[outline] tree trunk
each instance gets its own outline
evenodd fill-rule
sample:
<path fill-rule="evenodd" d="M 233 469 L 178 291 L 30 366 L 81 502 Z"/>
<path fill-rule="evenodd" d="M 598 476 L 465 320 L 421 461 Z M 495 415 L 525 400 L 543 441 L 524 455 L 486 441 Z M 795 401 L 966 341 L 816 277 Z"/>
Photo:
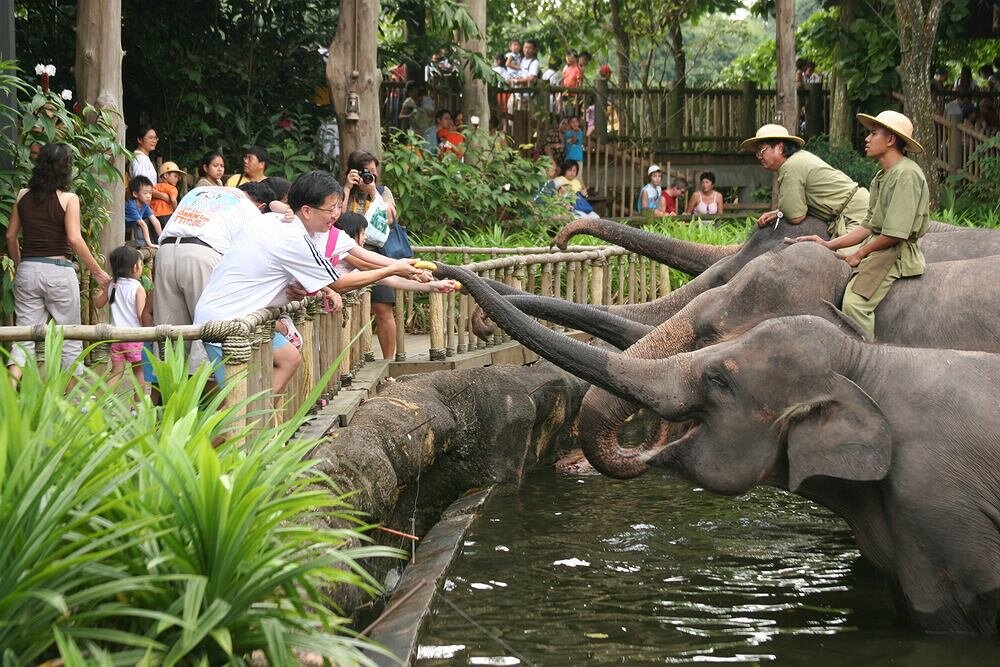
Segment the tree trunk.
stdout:
<path fill-rule="evenodd" d="M 75 71 L 78 99 L 93 106 L 118 112 L 116 127 L 119 142 L 125 145 L 125 128 L 122 114 L 123 110 L 122 61 L 124 55 L 121 37 L 122 14 L 120 0 L 79 0 L 77 11 L 77 41 Z M 105 256 L 124 243 L 124 211 L 125 189 L 123 179 L 116 179 L 106 185 L 111 197 L 110 224 L 100 232 L 100 252 Z M 115 166 L 123 172 L 126 168 L 123 158 L 115 161 Z"/>
<path fill-rule="evenodd" d="M 669 143 L 675 150 L 682 150 L 685 110 L 686 68 L 686 59 L 681 22 L 676 16 L 670 23 L 670 34 L 669 49 L 673 57 L 675 77 L 668 96 L 668 108 L 667 131 Z"/>
<path fill-rule="evenodd" d="M 937 152 L 936 138 L 934 130 L 931 88 L 931 65 L 934 52 L 934 43 L 944 0 L 931 0 L 925 11 L 924 0 L 897 0 L 895 7 L 899 31 L 900 59 L 899 71 L 905 100 L 904 111 L 913 123 L 916 139 L 924 148 L 924 153 L 911 155 L 925 172 L 930 190 L 931 210 L 937 207 L 940 194 L 940 185 L 935 159 Z"/>
<path fill-rule="evenodd" d="M 795 81 L 795 13 L 794 0 L 776 0 L 776 35 L 778 68 L 777 79 L 777 102 L 775 122 L 785 127 L 792 134 L 798 134 L 798 114 L 797 93 Z"/>
<path fill-rule="evenodd" d="M 623 0 L 610 0 L 611 19 L 612 29 L 616 43 L 616 56 L 618 64 L 618 86 L 623 89 L 628 87 L 630 78 L 630 53 L 631 49 L 630 36 L 624 25 L 622 18 Z"/>
<path fill-rule="evenodd" d="M 16 61 L 16 56 L 14 22 L 14 0 L 0 0 L 0 15 L 3 19 L 3 24 L 0 28 L 0 60 Z M 15 146 L 18 142 L 18 134 L 15 122 L 0 123 L 0 132 L 8 137 Z M 12 91 L 2 91 L 0 95 L 0 105 L 4 105 L 13 109 L 17 109 L 17 100 Z M 0 169 L 4 170 L 11 169 L 14 164 L 14 155 L 0 151 Z"/>
<path fill-rule="evenodd" d="M 852 142 L 852 135 L 853 121 L 851 105 L 846 79 L 836 72 L 836 66 L 831 78 L 830 140 L 832 145 L 843 146 L 850 146 Z M 839 6 L 838 25 L 838 37 L 834 49 L 834 62 L 839 63 L 844 57 L 845 51 L 850 48 L 847 38 L 847 31 L 854 18 L 854 11 L 857 0 L 843 0 Z"/>
<path fill-rule="evenodd" d="M 378 21 L 381 7 L 379 0 L 346 0 L 341 6 L 337 29 L 330 46 L 326 71 L 332 102 L 340 131 L 341 147 L 341 165 L 346 164 L 346 159 L 354 150 L 365 150 L 380 158 L 382 148 L 381 144 L 380 91 L 381 75 L 377 63 Z M 358 97 L 357 120 L 347 120 L 349 95 L 353 91 Z"/>
<path fill-rule="evenodd" d="M 479 127 L 489 130 L 490 115 L 487 86 L 484 82 L 475 78 L 470 66 L 466 63 L 463 68 L 463 110 L 465 114 L 466 122 L 470 122 L 473 116 L 479 116 Z M 478 34 L 464 41 L 462 45 L 467 51 L 486 56 L 486 49 L 484 36 L 486 28 L 486 0 L 463 0 L 463 3 L 476 25 Z"/>

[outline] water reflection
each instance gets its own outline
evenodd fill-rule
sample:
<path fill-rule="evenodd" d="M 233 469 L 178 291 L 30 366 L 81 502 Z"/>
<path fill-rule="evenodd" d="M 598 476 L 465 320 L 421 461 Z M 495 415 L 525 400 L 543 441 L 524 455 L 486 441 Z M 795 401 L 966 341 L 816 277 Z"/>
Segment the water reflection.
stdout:
<path fill-rule="evenodd" d="M 862 562 L 846 527 L 837 517 L 795 496 L 764 488 L 734 500 L 694 491 L 688 483 L 651 474 L 625 483 L 598 476 L 579 480 L 544 471 L 528 480 L 519 494 L 493 497 L 469 535 L 440 595 L 451 605 L 437 601 L 418 656 L 418 665 L 493 664 L 575 665 L 634 663 L 687 664 L 704 662 L 771 663 L 786 665 L 978 665 L 1000 663 L 1000 644 L 993 640 L 921 637 L 895 626 L 891 602 L 881 578 Z"/>

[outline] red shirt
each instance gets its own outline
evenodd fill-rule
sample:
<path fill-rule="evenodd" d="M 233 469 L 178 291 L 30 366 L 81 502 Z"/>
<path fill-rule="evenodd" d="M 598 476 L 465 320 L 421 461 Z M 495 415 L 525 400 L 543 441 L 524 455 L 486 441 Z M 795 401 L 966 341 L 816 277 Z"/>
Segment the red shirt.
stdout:
<path fill-rule="evenodd" d="M 668 193 L 667 190 L 663 190 L 662 195 L 663 200 L 665 208 L 665 212 L 669 214 L 677 214 L 677 203 L 676 198 Z"/>

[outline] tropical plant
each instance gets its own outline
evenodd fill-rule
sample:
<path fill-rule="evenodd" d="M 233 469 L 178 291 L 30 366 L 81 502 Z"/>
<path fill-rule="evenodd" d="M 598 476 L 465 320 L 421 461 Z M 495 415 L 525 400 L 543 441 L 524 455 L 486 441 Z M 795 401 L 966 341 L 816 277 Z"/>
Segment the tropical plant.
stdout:
<path fill-rule="evenodd" d="M 0 173 L 0 229 L 6 230 L 17 192 L 27 184 L 32 168 L 32 153 L 45 144 L 57 142 L 66 144 L 72 153 L 73 167 L 72 190 L 79 196 L 81 203 L 81 227 L 84 237 L 94 254 L 99 257 L 99 240 L 101 229 L 110 222 L 110 194 L 104 184 L 122 179 L 122 173 L 115 167 L 114 160 L 129 156 L 127 149 L 118 142 L 115 126 L 116 112 L 83 104 L 78 113 L 67 108 L 64 96 L 49 88 L 49 75 L 44 76 L 42 84 L 33 87 L 17 76 L 18 68 L 10 62 L 0 61 L 0 92 L 6 92 L 19 100 L 18 108 L 0 107 L 0 125 L 13 123 L 18 129 L 16 142 L 5 133 L 0 135 L 0 152 L 11 156 L 13 165 Z M 1 259 L 7 276 L 0 299 L 0 317 L 9 317 L 13 311 L 12 279 L 14 266 L 6 256 Z"/>
<path fill-rule="evenodd" d="M 167 344 L 166 361 L 155 365 L 163 400 L 162 410 L 145 401 L 137 405 L 109 389 L 103 378 L 85 369 L 73 385 L 73 370 L 27 366 L 18 391 L 7 382 L 0 383 L 0 622 L 3 664 L 34 664 L 61 655 L 67 664 L 247 664 L 252 652 L 261 651 L 272 665 L 294 663 L 293 650 L 311 651 L 336 664 L 373 664 L 360 649 L 381 650 L 350 631 L 330 595 L 337 586 L 353 586 L 373 593 L 379 586 L 359 565 L 359 559 L 398 555 L 394 549 L 359 545 L 367 540 L 360 517 L 306 457 L 315 443 L 291 439 L 304 420 L 306 406 L 280 427 L 243 426 L 238 413 L 248 405 L 225 406 L 226 388 L 208 400 L 202 399 L 211 369 L 205 368 L 189 378 L 182 350 Z M 50 358 L 58 359 L 61 341 L 53 328 L 44 346 Z"/>
<path fill-rule="evenodd" d="M 437 157 L 427 151 L 422 138 L 412 133 L 395 135 L 394 142 L 385 150 L 382 165 L 382 179 L 395 195 L 400 218 L 418 237 L 436 229 L 473 230 L 499 224 L 512 231 L 525 225 L 549 225 L 568 220 L 568 211 L 559 203 L 537 196 L 546 179 L 543 162 L 525 157 L 498 138 L 479 129 L 465 132 L 467 148 L 463 162 L 450 152 Z"/>

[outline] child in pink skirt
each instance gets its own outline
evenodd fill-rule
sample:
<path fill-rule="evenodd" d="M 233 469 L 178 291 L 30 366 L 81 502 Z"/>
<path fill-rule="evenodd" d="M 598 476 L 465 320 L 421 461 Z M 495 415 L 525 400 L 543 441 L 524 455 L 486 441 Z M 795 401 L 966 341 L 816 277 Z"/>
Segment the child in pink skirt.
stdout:
<path fill-rule="evenodd" d="M 95 304 L 99 307 L 110 304 L 112 322 L 115 327 L 130 328 L 141 328 L 141 318 L 146 302 L 146 293 L 139 279 L 142 274 L 142 261 L 139 251 L 129 246 L 121 246 L 110 253 L 109 259 L 113 281 L 95 298 Z M 114 387 L 120 380 L 127 365 L 135 377 L 136 399 L 140 401 L 145 392 L 143 369 L 143 352 L 144 344 L 140 342 L 116 342 L 111 345 L 111 374 L 108 382 Z"/>

